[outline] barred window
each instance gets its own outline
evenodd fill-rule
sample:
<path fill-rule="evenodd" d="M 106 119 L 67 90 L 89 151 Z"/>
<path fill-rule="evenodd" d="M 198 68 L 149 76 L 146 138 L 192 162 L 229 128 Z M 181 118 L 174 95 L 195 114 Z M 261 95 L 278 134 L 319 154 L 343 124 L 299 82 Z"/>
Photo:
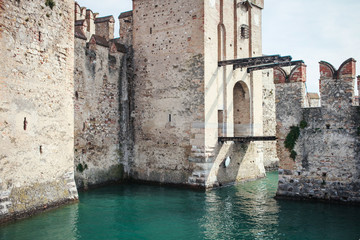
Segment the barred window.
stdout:
<path fill-rule="evenodd" d="M 243 39 L 249 39 L 249 26 L 244 24 L 240 26 L 240 38 Z"/>

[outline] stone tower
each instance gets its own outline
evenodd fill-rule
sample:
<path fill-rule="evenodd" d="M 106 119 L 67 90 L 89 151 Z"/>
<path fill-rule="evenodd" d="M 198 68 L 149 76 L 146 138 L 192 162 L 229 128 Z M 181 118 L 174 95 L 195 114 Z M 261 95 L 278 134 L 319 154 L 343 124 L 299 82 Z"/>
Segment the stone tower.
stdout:
<path fill-rule="evenodd" d="M 133 110 L 135 143 L 134 150 L 134 159 L 130 175 L 136 179 L 150 181 L 210 187 L 242 180 L 256 178 L 264 175 L 262 142 L 249 142 L 241 144 L 230 142 L 222 144 L 218 142 L 218 137 L 249 136 L 261 136 L 263 132 L 262 111 L 262 72 L 256 71 L 248 73 L 246 68 L 237 68 L 225 61 L 235 59 L 262 56 L 261 35 L 261 17 L 263 6 L 263 0 L 253 0 L 249 1 L 237 0 L 230 1 L 220 0 L 175 1 L 171 0 L 133 0 L 133 13 L 125 15 L 127 21 L 132 23 L 132 46 L 134 50 L 134 99 L 135 105 Z M 231 161 L 227 167 L 223 164 L 226 158 Z M 126 29 L 119 36 L 126 36 Z"/>
<path fill-rule="evenodd" d="M 74 4 L 72 0 L 68 0 L 45 3 L 45 1 L 20 1 L 10 0 L 5 2 L 0 0 L 0 53 L 3 60 L 0 66 L 0 127 L 1 131 L 0 142 L 0 222 L 9 218 L 17 217 L 77 199 L 78 195 L 74 179 L 74 110 L 73 106 L 74 68 Z"/>

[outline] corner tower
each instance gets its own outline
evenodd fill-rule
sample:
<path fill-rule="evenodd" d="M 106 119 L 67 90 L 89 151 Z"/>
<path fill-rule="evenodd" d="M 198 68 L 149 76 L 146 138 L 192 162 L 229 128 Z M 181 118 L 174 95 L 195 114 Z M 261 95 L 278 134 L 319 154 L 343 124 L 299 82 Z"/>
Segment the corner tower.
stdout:
<path fill-rule="evenodd" d="M 134 81 L 134 110 L 131 116 L 134 118 L 135 134 L 134 161 L 131 174 L 134 179 L 167 183 L 194 185 L 205 187 L 258 177 L 265 174 L 262 159 L 261 143 L 248 142 L 243 145 L 234 143 L 218 144 L 218 137 L 233 137 L 237 135 L 262 136 L 262 72 L 247 73 L 246 68 L 238 68 L 228 65 L 220 65 L 221 61 L 261 56 L 261 11 L 263 7 L 263 1 L 247 1 L 201 0 L 197 1 L 151 0 L 133 0 L 133 32 L 134 68 L 136 75 Z M 226 170 L 221 164 L 227 157 L 233 159 Z"/>

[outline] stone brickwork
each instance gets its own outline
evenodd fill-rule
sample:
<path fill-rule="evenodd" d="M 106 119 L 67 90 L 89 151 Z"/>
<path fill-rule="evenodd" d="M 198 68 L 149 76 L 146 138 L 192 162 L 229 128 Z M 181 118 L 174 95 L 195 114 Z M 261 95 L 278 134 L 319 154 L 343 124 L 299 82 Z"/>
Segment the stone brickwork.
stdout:
<path fill-rule="evenodd" d="M 132 30 L 132 40 L 134 52 L 134 70 L 136 74 L 134 81 L 134 98 L 135 104 L 133 113 L 135 141 L 133 163 L 130 176 L 140 180 L 191 185 L 205 187 L 210 187 L 246 179 L 265 176 L 263 161 L 263 143 L 249 143 L 244 145 L 245 152 L 237 154 L 227 151 L 227 146 L 218 145 L 218 136 L 234 136 L 236 117 L 248 116 L 240 122 L 245 131 L 238 134 L 263 136 L 262 89 L 262 72 L 255 72 L 248 74 L 244 68 L 233 71 L 232 66 L 218 67 L 218 61 L 229 59 L 262 56 L 261 41 L 261 13 L 264 1 L 230 1 L 216 0 L 186 1 L 134 0 L 132 13 L 120 14 L 120 19 L 132 23 L 132 27 L 126 26 L 120 32 L 120 40 L 129 41 L 128 33 Z M 218 162 L 226 160 L 217 155 L 233 157 L 237 174 L 226 174 L 218 179 Z M 238 163 L 252 157 L 250 171 L 239 171 Z M 234 110 L 237 106 L 240 114 Z M 241 95 L 234 97 L 234 92 Z M 244 104 L 243 100 L 249 104 Z"/>
<path fill-rule="evenodd" d="M 74 84 L 73 78 L 74 54 L 74 2 L 69 0 L 55 1 L 55 6 L 46 6 L 45 1 L 23 1 L 9 0 L 0 2 L 0 51 L 2 62 L 0 66 L 0 127 L 1 131 L 0 158 L 0 222 L 8 219 L 17 217 L 67 202 L 76 200 L 78 196 L 74 180 L 74 140 L 73 136 L 74 126 L 74 114 L 73 110 Z"/>
<path fill-rule="evenodd" d="M 274 74 L 272 69 L 263 71 L 263 130 L 264 136 L 276 136 L 276 115 L 275 110 L 276 112 L 275 105 L 275 85 L 273 79 Z M 278 164 L 279 160 L 277 156 L 276 149 L 276 141 L 268 141 L 264 143 L 264 166 L 267 171 L 278 170 Z"/>
<path fill-rule="evenodd" d="M 203 54 L 204 50 L 203 33 L 204 7 L 202 1 L 144 0 L 134 0 L 133 5 L 133 33 L 134 67 L 136 74 L 134 81 L 135 97 L 135 108 L 133 113 L 135 130 L 134 163 L 131 169 L 131 175 L 134 179 L 167 183 L 186 183 L 194 167 L 188 158 L 196 158 L 200 155 L 191 152 L 192 145 L 202 153 L 204 148 L 203 136 L 204 106 L 204 87 L 203 83 L 204 73 L 204 65 Z"/>
<path fill-rule="evenodd" d="M 360 114 L 359 108 L 353 105 L 355 69 L 355 59 L 349 59 L 343 63 L 337 71 L 333 66 L 325 62 L 320 62 L 320 85 L 321 107 L 311 108 L 302 108 L 302 103 L 306 99 L 301 92 L 304 87 L 305 78 L 302 70 L 298 72 L 296 80 L 291 78 L 289 83 L 283 81 L 281 74 L 275 74 L 277 119 L 278 155 L 280 160 L 279 183 L 277 197 L 305 199 L 317 199 L 330 201 L 353 202 L 359 202 L 360 198 L 359 126 Z M 290 152 L 283 144 L 287 136 L 287 143 L 295 143 L 291 159 Z M 298 139 L 289 137 L 290 127 L 293 133 L 297 131 L 299 135 Z"/>
<path fill-rule="evenodd" d="M 133 11 L 128 11 L 130 12 L 125 12 L 119 15 L 120 29 L 119 34 L 120 38 L 120 42 L 128 46 L 130 46 L 132 45 L 133 33 Z"/>
<path fill-rule="evenodd" d="M 127 60 L 128 56 L 126 47 L 119 43 L 119 39 L 113 39 L 113 28 L 114 20 L 112 16 L 90 19 L 85 17 L 85 22 L 95 26 L 95 34 L 90 36 L 85 28 L 77 27 L 75 42 L 75 153 L 76 184 L 80 188 L 87 188 L 88 186 L 101 184 L 122 179 L 125 175 L 124 171 L 129 171 L 128 163 L 131 153 L 132 138 L 129 132 L 129 106 L 127 68 Z M 76 4 L 76 9 L 82 9 Z M 76 19 L 75 23 L 83 19 Z M 88 13 L 87 17 L 92 16 Z"/>

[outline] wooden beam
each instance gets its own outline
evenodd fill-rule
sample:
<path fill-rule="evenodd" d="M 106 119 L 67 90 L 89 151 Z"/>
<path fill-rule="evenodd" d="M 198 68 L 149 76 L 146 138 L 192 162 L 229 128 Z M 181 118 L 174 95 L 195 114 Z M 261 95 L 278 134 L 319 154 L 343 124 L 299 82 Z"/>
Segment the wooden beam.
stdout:
<path fill-rule="evenodd" d="M 292 60 L 291 56 L 288 56 L 282 57 L 279 55 L 269 55 L 271 56 L 266 56 L 247 58 L 228 60 L 218 62 L 218 67 L 229 65 L 233 65 L 234 69 L 242 67 L 246 67 L 260 65 L 271 63 L 284 62 L 288 62 Z"/>
<path fill-rule="evenodd" d="M 301 60 L 298 61 L 284 62 L 275 63 L 271 64 L 267 64 L 261 65 L 250 67 L 247 68 L 247 72 L 249 73 L 253 71 L 257 71 L 260 70 L 273 68 L 279 66 L 277 67 L 282 67 L 298 65 L 305 63 Z"/>
<path fill-rule="evenodd" d="M 220 137 L 219 136 L 218 141 L 222 143 L 224 142 L 228 142 L 228 141 L 244 143 L 252 141 L 274 141 L 278 139 L 274 136 L 244 136 L 242 137 Z"/>

